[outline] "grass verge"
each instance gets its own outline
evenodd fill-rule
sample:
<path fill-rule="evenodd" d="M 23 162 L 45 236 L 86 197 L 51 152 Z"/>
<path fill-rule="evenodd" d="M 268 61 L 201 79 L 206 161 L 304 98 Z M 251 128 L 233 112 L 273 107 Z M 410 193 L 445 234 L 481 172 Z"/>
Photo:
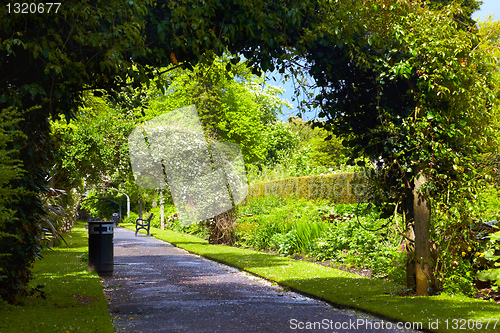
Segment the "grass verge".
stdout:
<path fill-rule="evenodd" d="M 78 223 L 65 238 L 69 246 L 63 244 L 50 250 L 43 250 L 43 259 L 35 262 L 33 271 L 35 279 L 31 282 L 33 286 L 44 285 L 41 289 L 46 295 L 46 299 L 42 299 L 39 294 L 28 298 L 22 305 L 15 306 L 4 303 L 0 303 L 0 332 L 4 333 L 31 332 L 70 332 L 74 331 L 85 332 L 114 332 L 106 301 L 98 273 L 88 271 L 88 249 L 87 234 L 83 223 Z"/>
<path fill-rule="evenodd" d="M 190 252 L 195 253 L 207 258 L 226 263 L 230 265 L 299 291 L 315 296 L 335 304 L 359 309 L 397 321 L 402 321 L 410 323 L 422 323 L 422 328 L 438 332 L 500 332 L 500 307 L 493 302 L 484 301 L 461 296 L 442 295 L 429 297 L 398 296 L 394 294 L 405 287 L 395 283 L 381 280 L 364 278 L 357 275 L 316 264 L 271 254 L 263 253 L 247 249 L 220 245 L 210 245 L 207 241 L 191 235 L 179 233 L 168 230 L 163 231 L 156 228 L 151 228 L 151 235 L 171 243 Z M 120 226 L 135 230 L 134 224 L 126 224 Z"/>

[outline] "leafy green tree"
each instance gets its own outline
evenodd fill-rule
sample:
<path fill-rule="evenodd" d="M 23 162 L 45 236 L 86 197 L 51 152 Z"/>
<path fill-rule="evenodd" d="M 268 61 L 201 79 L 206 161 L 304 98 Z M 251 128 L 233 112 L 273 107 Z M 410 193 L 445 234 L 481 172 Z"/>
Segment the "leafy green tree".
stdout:
<path fill-rule="evenodd" d="M 145 1 L 111 0 L 106 2 L 91 0 L 71 0 L 63 3 L 56 12 L 26 15 L 7 12 L 5 6 L 0 13 L 0 76 L 5 79 L 0 84 L 0 109 L 15 106 L 23 116 L 18 128 L 27 136 L 27 142 L 20 150 L 19 158 L 23 161 L 26 176 L 16 182 L 12 182 L 12 186 L 27 189 L 31 194 L 22 195 L 18 202 L 9 203 L 20 223 L 8 225 L 2 232 L 22 234 L 24 247 L 6 245 L 19 266 L 10 277 L 0 279 L 0 297 L 10 300 L 26 293 L 16 280 L 25 284 L 29 280 L 31 263 L 37 255 L 43 211 L 39 193 L 47 192 L 48 168 L 52 150 L 49 119 L 61 115 L 69 121 L 82 102 L 85 91 L 99 89 L 110 91 L 126 86 L 138 86 L 150 81 L 154 76 L 157 68 L 178 62 L 193 65 L 214 53 L 220 55 L 228 50 L 234 54 L 241 52 L 252 64 L 265 70 L 274 68 L 274 59 L 281 59 L 286 53 L 284 46 L 293 44 L 299 37 L 303 26 L 314 14 L 316 6 L 304 1 L 203 1 L 189 0 L 167 1 Z M 0 267 L 7 267 L 7 263 L 0 259 Z"/>
<path fill-rule="evenodd" d="M 146 118 L 151 118 L 160 114 L 193 104 L 196 106 L 201 121 L 207 136 L 211 140 L 235 143 L 239 145 L 246 163 L 261 163 L 265 160 L 268 150 L 268 141 L 265 136 L 271 129 L 286 102 L 279 97 L 282 92 L 279 88 L 267 85 L 262 78 L 255 76 L 245 62 L 231 64 L 230 60 L 224 57 L 217 59 L 210 63 L 199 63 L 191 70 L 177 70 L 168 74 L 174 76 L 164 95 L 152 99 L 146 112 Z"/>
<path fill-rule="evenodd" d="M 14 140 L 23 138 L 22 132 L 15 127 L 20 120 L 16 115 L 16 111 L 11 108 L 2 110 L 0 114 L 0 218 L 0 259 L 8 264 L 8 266 L 0 266 L 0 279 L 7 279 L 11 276 L 16 274 L 15 269 L 18 267 L 8 245 L 13 244 L 19 244 L 22 240 L 18 233 L 10 233 L 8 226 L 19 222 L 15 217 L 16 212 L 8 206 L 11 202 L 18 200 L 19 196 L 23 194 L 22 189 L 13 187 L 11 183 L 14 180 L 18 180 L 22 177 L 23 173 L 21 161 L 17 157 L 19 146 L 15 145 Z M 15 279 L 16 283 L 14 287 L 21 288 L 27 281 Z M 15 297 L 10 299 L 15 302 Z"/>
<path fill-rule="evenodd" d="M 52 141 L 57 149 L 55 155 L 54 166 L 51 170 L 51 187 L 58 189 L 78 188 L 80 193 L 86 193 L 81 206 L 94 216 L 108 219 L 112 212 L 118 212 L 118 205 L 126 208 L 126 198 L 118 192 L 105 193 L 107 188 L 115 188 L 128 194 L 132 201 L 131 209 L 137 210 L 137 201 L 146 194 L 134 184 L 129 161 L 128 144 L 128 136 L 135 127 L 142 116 L 141 112 L 148 99 L 136 104 L 141 98 L 131 101 L 123 91 L 119 95 L 122 99 L 118 103 L 114 97 L 108 95 L 94 96 L 95 94 L 87 94 L 83 104 L 75 115 L 74 119 L 69 124 L 62 120 L 52 121 Z M 147 96 L 148 91 L 144 90 L 140 97 Z M 143 203 L 148 206 L 149 202 Z M 131 108 L 121 108 L 127 106 Z"/>
<path fill-rule="evenodd" d="M 492 147 L 491 108 L 492 99 L 488 66 L 483 52 L 475 47 L 479 41 L 475 34 L 457 28 L 453 15 L 453 10 L 437 12 L 429 11 L 420 2 L 398 1 L 381 2 L 373 1 L 339 2 L 328 8 L 324 23 L 303 40 L 305 44 L 303 51 L 309 64 L 309 72 L 321 89 L 315 100 L 322 109 L 319 116 L 328 119 L 322 126 L 345 138 L 344 145 L 352 149 L 352 158 L 365 157 L 382 163 L 383 167 L 377 188 L 380 202 L 399 203 L 406 215 L 408 237 L 415 246 L 415 276 L 409 268 L 408 286 L 412 287 L 416 283 L 417 294 L 425 296 L 434 285 L 429 240 L 431 196 L 437 202 L 446 201 L 442 194 L 453 193 L 453 200 L 469 200 L 462 189 L 464 185 L 473 181 L 477 174 L 477 155 Z"/>
<path fill-rule="evenodd" d="M 290 121 L 294 131 L 299 135 L 301 144 L 303 146 L 310 147 L 309 162 L 313 167 L 323 167 L 337 170 L 347 162 L 346 154 L 343 147 L 341 138 L 335 136 L 328 132 L 323 128 L 313 125 L 319 120 L 305 122 L 299 118 L 295 118 Z"/>
<path fill-rule="evenodd" d="M 347 162 L 347 158 L 344 151 L 344 147 L 342 146 L 341 139 L 337 137 L 333 137 L 329 138 L 330 135 L 323 129 L 319 128 L 315 128 L 312 137 L 308 141 L 312 151 L 310 157 L 314 166 L 322 166 L 335 169 L 339 168 Z"/>
<path fill-rule="evenodd" d="M 59 188 L 67 187 L 75 184 L 80 185 L 84 179 L 87 183 L 96 186 L 125 178 L 130 171 L 128 156 L 127 137 L 135 126 L 135 116 L 128 110 L 114 109 L 105 98 L 89 95 L 84 99 L 84 104 L 75 115 L 75 119 L 69 124 L 63 120 L 59 120 L 52 123 L 52 142 L 57 146 L 57 162 L 51 174 Z"/>
<path fill-rule="evenodd" d="M 283 158 L 292 154 L 294 150 L 298 148 L 300 139 L 298 133 L 293 131 L 292 127 L 288 124 L 283 122 L 277 122 L 270 125 L 268 131 L 266 138 L 266 141 L 268 145 L 267 154 L 267 158 L 266 156 L 267 163 L 271 164 L 283 162 Z"/>

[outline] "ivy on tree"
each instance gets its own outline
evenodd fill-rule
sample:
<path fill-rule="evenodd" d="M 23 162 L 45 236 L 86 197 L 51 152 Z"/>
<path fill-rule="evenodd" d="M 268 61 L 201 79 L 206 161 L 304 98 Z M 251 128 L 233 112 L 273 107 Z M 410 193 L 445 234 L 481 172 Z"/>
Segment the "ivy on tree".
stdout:
<path fill-rule="evenodd" d="M 453 7 L 441 12 L 430 11 L 419 2 L 399 1 L 380 2 L 353 1 L 337 3 L 326 12 L 327 20 L 304 39 L 304 46 L 300 51 L 309 64 L 309 72 L 321 90 L 314 100 L 323 111 L 319 114 L 327 119 L 322 126 L 345 138 L 343 144 L 351 149 L 352 158 L 365 157 L 383 164 L 382 175 L 376 179 L 375 203 L 398 204 L 406 216 L 408 244 L 415 248 L 414 260 L 415 270 L 408 268 L 408 287 L 416 287 L 417 295 L 426 295 L 435 288 L 429 238 L 431 197 L 440 203 L 445 193 L 454 193 L 477 175 L 478 155 L 492 148 L 493 138 L 490 123 L 492 118 L 491 109 L 492 100 L 490 71 L 482 51 L 476 47 L 480 41 L 474 33 L 457 28 Z M 468 200 L 467 196 L 451 200 Z"/>

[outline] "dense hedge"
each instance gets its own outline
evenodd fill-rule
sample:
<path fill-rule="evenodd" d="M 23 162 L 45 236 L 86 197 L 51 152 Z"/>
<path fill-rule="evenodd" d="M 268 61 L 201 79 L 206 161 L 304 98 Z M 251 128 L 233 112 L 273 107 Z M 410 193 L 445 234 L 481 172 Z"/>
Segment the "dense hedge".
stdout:
<path fill-rule="evenodd" d="M 362 201 L 367 188 L 366 183 L 366 176 L 363 172 L 356 173 L 345 173 L 335 174 L 288 178 L 253 184 L 249 185 L 247 198 L 262 197 L 271 194 L 275 194 L 281 197 L 286 197 L 293 194 L 297 197 L 312 200 L 325 199 L 330 200 L 336 203 L 356 203 Z"/>

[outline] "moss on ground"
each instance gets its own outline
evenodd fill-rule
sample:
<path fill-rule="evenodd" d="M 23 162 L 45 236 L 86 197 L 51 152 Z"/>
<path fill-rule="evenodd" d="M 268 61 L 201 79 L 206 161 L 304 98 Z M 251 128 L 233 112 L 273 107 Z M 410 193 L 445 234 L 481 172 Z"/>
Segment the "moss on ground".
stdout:
<path fill-rule="evenodd" d="M 47 299 L 42 299 L 40 292 L 27 298 L 24 304 L 15 306 L 4 303 L 0 303 L 0 332 L 4 333 L 31 332 L 70 332 L 74 331 L 85 332 L 114 332 L 106 301 L 98 273 L 88 271 L 88 261 L 87 257 L 88 249 L 87 235 L 83 222 L 76 225 L 72 232 L 64 237 L 68 244 L 63 244 L 52 249 L 43 251 L 43 259 L 35 262 L 33 271 L 35 279 L 31 282 L 33 286 L 44 285 L 41 289 L 44 293 Z"/>
<path fill-rule="evenodd" d="M 392 282 L 375 279 L 364 278 L 354 274 L 313 263 L 236 247 L 217 245 L 210 245 L 207 241 L 191 235 L 152 228 L 151 235 L 171 243 L 190 252 L 230 265 L 297 290 L 320 298 L 335 304 L 359 309 L 397 321 L 403 321 L 411 323 L 422 323 L 423 327 L 438 332 L 500 332 L 500 306 L 492 302 L 484 301 L 461 296 L 443 295 L 428 297 L 397 296 L 397 292 L 405 287 Z M 128 224 L 123 226 L 134 230 L 134 224 Z"/>

